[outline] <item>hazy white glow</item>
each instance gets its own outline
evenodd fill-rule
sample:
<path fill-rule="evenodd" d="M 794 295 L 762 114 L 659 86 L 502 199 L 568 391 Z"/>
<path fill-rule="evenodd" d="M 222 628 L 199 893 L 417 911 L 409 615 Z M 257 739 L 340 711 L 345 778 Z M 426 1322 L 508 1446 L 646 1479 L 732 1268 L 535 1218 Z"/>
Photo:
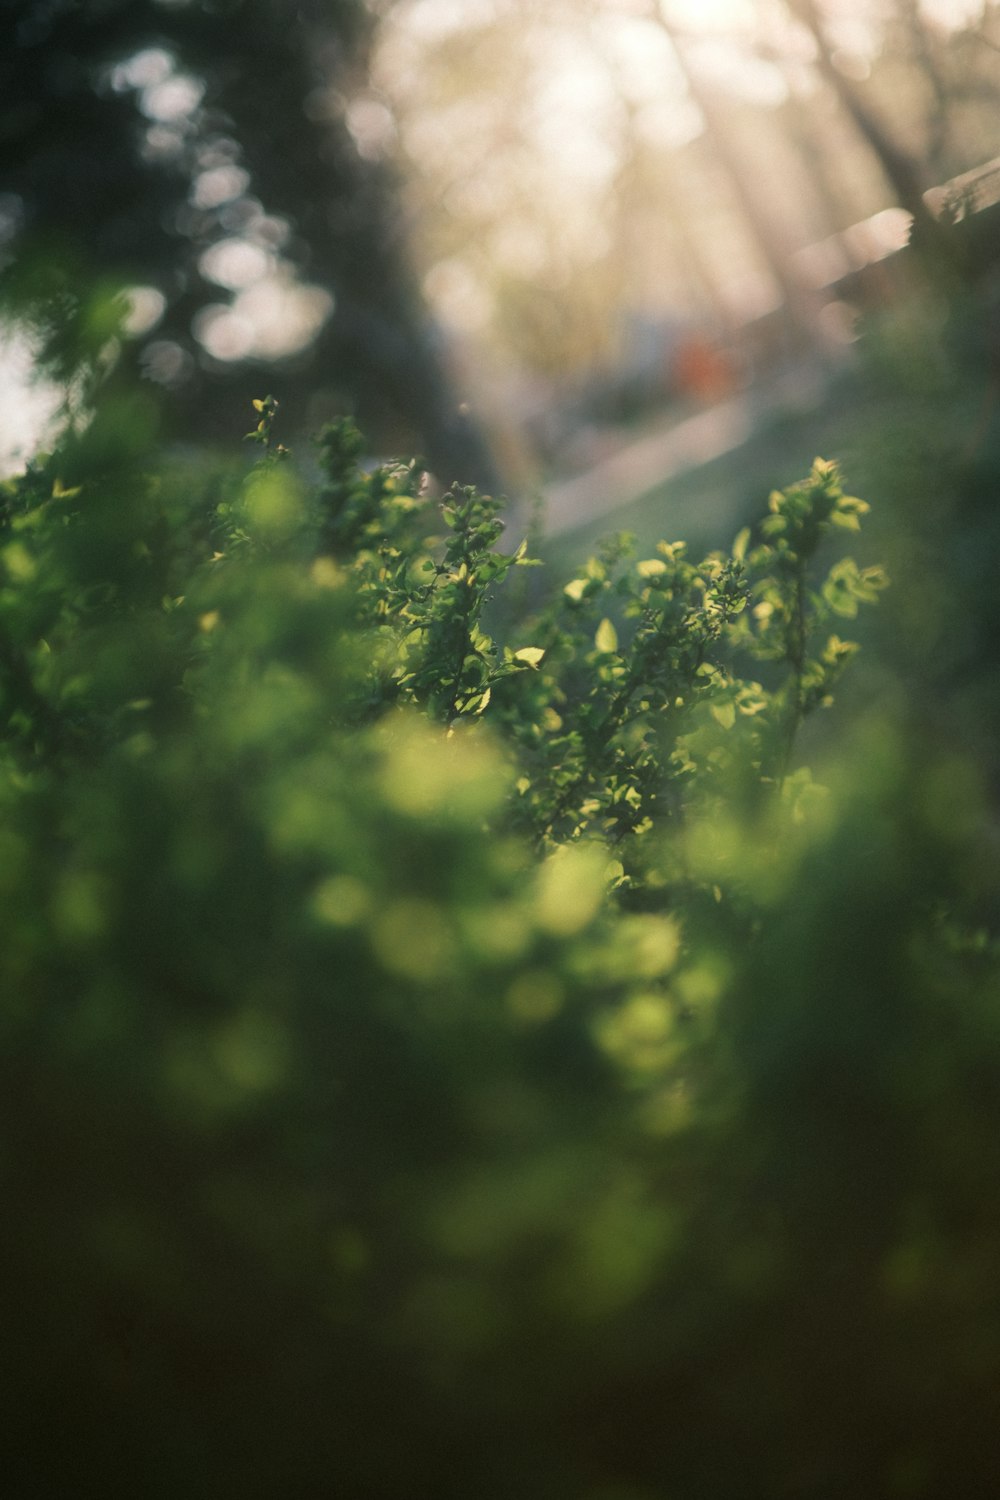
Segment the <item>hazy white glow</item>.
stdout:
<path fill-rule="evenodd" d="M 4 399 L 0 406 L 0 478 L 21 471 L 28 460 L 54 432 L 56 415 L 63 399 L 63 391 L 54 385 L 33 378 L 33 355 L 29 339 L 17 332 L 0 330 L 0 368 L 4 390 Z"/>
<path fill-rule="evenodd" d="M 260 215 L 252 219 L 246 228 L 246 237 L 256 244 L 270 250 L 277 250 L 286 243 L 290 236 L 291 230 L 288 221 L 277 215 Z"/>
<path fill-rule="evenodd" d="M 675 55 L 667 37 L 660 27 L 650 21 L 610 14 L 595 21 L 594 30 L 603 51 L 615 68 L 615 81 L 629 99 L 636 103 L 651 102 L 663 97 L 666 83 L 680 84 L 680 77 Z"/>
<path fill-rule="evenodd" d="M 845 232 L 843 237 L 857 263 L 862 265 L 880 260 L 905 246 L 908 240 L 912 221 L 910 214 L 900 207 L 889 207 Z"/>
<path fill-rule="evenodd" d="M 129 337 L 140 337 L 153 329 L 162 317 L 166 307 L 166 298 L 159 289 L 149 286 L 135 286 L 128 289 L 125 296 L 128 306 L 128 311 L 123 322 L 123 332 Z"/>
<path fill-rule="evenodd" d="M 406 14 L 405 23 L 408 28 L 429 42 L 438 41 L 457 31 L 479 24 L 486 24 L 497 15 L 496 0 L 415 0 Z"/>
<path fill-rule="evenodd" d="M 168 389 L 182 385 L 192 372 L 194 363 L 191 354 L 172 340 L 156 340 L 141 351 L 140 362 L 144 376 Z"/>
<path fill-rule="evenodd" d="M 644 105 L 635 117 L 635 127 L 639 137 L 653 146 L 678 147 L 695 139 L 701 132 L 703 125 L 700 113 L 694 104 L 686 99 L 677 100 L 664 98 Z"/>
<path fill-rule="evenodd" d="M 406 121 L 403 131 L 405 149 L 416 161 L 429 157 L 439 162 L 453 160 L 458 163 L 488 148 L 497 114 L 497 100 L 483 95 L 470 95 L 445 106 L 428 111 L 417 111 Z"/>
<path fill-rule="evenodd" d="M 202 172 L 196 177 L 191 194 L 191 201 L 197 208 L 210 209 L 237 198 L 245 192 L 250 182 L 249 173 L 243 168 L 230 164 L 215 166 Z"/>
<path fill-rule="evenodd" d="M 232 233 L 242 232 L 249 233 L 250 228 L 263 218 L 263 207 L 259 199 L 249 195 L 244 195 L 223 205 L 220 209 L 218 217 L 222 226 Z"/>
<path fill-rule="evenodd" d="M 210 246 L 199 259 L 199 268 L 204 276 L 218 285 L 234 290 L 240 290 L 258 282 L 273 269 L 273 259 L 265 250 L 243 238 L 234 237 L 221 240 Z"/>
<path fill-rule="evenodd" d="M 463 332 L 477 332 L 488 323 L 492 310 L 490 298 L 470 269 L 458 259 L 446 259 L 435 264 L 424 278 L 423 286 L 428 299 L 446 323 Z"/>
<path fill-rule="evenodd" d="M 360 97 L 350 102 L 345 112 L 345 121 L 360 155 L 367 159 L 377 159 L 389 149 L 395 138 L 395 123 L 389 109 L 381 101 L 368 97 Z"/>
<path fill-rule="evenodd" d="M 204 84 L 192 75 L 175 74 L 156 84 L 143 90 L 140 101 L 142 110 L 149 118 L 166 123 L 178 122 L 190 116 L 198 106 L 204 93 Z"/>
<path fill-rule="evenodd" d="M 184 149 L 184 138 L 183 131 L 175 126 L 157 124 L 150 127 L 145 134 L 144 155 L 151 159 L 176 157 Z"/>
<path fill-rule="evenodd" d="M 727 44 L 723 40 L 706 40 L 693 43 L 689 48 L 689 54 L 699 73 L 718 84 L 724 91 L 764 106 L 778 106 L 788 97 L 788 87 L 781 70 L 773 64 Z"/>
<path fill-rule="evenodd" d="M 602 61 L 572 33 L 556 30 L 538 48 L 538 76 L 541 82 L 531 132 L 540 149 L 556 163 L 562 182 L 567 185 L 586 184 L 598 187 L 610 179 L 618 165 L 614 126 L 618 107 L 612 79 Z"/>
<path fill-rule="evenodd" d="M 851 269 L 843 238 L 840 234 L 827 237 L 796 252 L 792 258 L 804 283 L 815 288 L 823 288 L 831 285 Z"/>
<path fill-rule="evenodd" d="M 235 361 L 249 356 L 253 350 L 254 340 L 254 327 L 248 319 L 239 315 L 232 307 L 222 303 L 208 305 L 197 314 L 192 323 L 192 330 L 196 338 L 209 355 L 221 361 Z"/>
<path fill-rule="evenodd" d="M 493 255 L 497 262 L 508 270 L 521 276 L 528 277 L 539 274 L 545 267 L 548 253 L 545 237 L 537 225 L 508 217 L 501 217 L 491 241 Z"/>
<path fill-rule="evenodd" d="M 752 0 L 661 0 L 662 8 L 667 17 L 685 30 L 729 31 L 741 27 L 752 28 L 755 20 L 755 6 Z"/>
<path fill-rule="evenodd" d="M 253 353 L 261 359 L 282 359 L 296 354 L 309 345 L 332 313 L 335 304 L 332 295 L 321 287 L 293 282 L 276 275 L 260 282 L 239 295 L 234 302 L 234 312 L 250 321 L 254 330 Z"/>
<path fill-rule="evenodd" d="M 130 88 L 140 89 L 151 88 L 167 79 L 173 71 L 174 60 L 171 54 L 160 48 L 149 48 L 136 53 L 125 62 L 114 68 L 111 75 L 112 85 L 116 91 L 122 92 Z"/>
<path fill-rule="evenodd" d="M 307 347 L 332 312 L 334 304 L 332 296 L 320 287 L 296 283 L 275 273 L 240 292 L 231 305 L 213 304 L 201 310 L 191 325 L 195 337 L 210 356 L 226 363 L 252 357 L 266 360 L 287 358 Z"/>
<path fill-rule="evenodd" d="M 982 18 L 985 10 L 983 0 L 921 0 L 921 9 L 927 18 L 947 27 L 957 29 Z"/>
<path fill-rule="evenodd" d="M 710 31 L 719 33 L 753 29 L 757 7 L 754 0 L 661 0 L 662 8 L 669 19 L 688 30 Z M 920 9 L 926 17 L 950 29 L 957 29 L 983 17 L 985 0 L 920 0 Z M 885 9 L 875 0 L 841 0 L 830 8 L 830 19 L 839 24 L 859 24 L 867 26 L 881 19 Z"/>

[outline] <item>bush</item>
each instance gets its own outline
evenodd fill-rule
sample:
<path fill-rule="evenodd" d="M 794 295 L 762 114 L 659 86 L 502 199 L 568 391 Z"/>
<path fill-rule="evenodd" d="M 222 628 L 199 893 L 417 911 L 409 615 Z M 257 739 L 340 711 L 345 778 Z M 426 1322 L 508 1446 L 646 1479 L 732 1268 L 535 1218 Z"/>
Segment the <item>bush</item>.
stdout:
<path fill-rule="evenodd" d="M 321 436 L 321 479 L 307 482 L 274 444 L 271 398 L 258 403 L 260 460 L 244 482 L 203 485 L 115 450 L 111 412 L 6 487 L 0 606 L 4 1052 L 4 1187 L 13 1251 L 4 1292 L 10 1378 L 5 1466 L 26 1494 L 457 1497 L 879 1496 L 986 1492 L 995 1476 L 1000 1039 L 981 790 L 960 757 L 924 764 L 879 715 L 856 726 L 817 786 L 793 759 L 799 723 L 825 703 L 853 648 L 829 629 L 875 598 L 884 575 L 820 553 L 864 512 L 828 463 L 772 501 L 760 530 L 696 565 L 673 543 L 636 562 L 617 538 L 532 619 L 502 604 L 528 555 L 501 552 L 499 506 L 469 490 L 427 501 L 416 466 L 361 470 L 359 438 L 342 423 Z"/>

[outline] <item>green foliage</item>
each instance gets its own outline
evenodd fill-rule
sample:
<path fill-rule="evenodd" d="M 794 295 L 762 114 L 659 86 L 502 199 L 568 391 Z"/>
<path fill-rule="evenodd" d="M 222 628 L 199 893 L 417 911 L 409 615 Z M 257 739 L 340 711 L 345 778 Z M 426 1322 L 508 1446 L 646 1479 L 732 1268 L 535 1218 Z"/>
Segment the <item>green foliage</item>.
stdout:
<path fill-rule="evenodd" d="M 993 1461 L 1000 1056 L 990 854 L 978 837 L 984 793 L 960 754 L 923 765 L 880 716 L 858 725 L 817 787 L 790 759 L 797 725 L 826 700 L 851 651 L 829 627 L 875 597 L 883 575 L 819 553 L 863 512 L 827 463 L 779 497 L 757 533 L 695 565 L 675 543 L 636 561 L 618 538 L 533 617 L 505 630 L 502 594 L 528 556 L 502 551 L 498 505 L 464 489 L 431 501 L 415 465 L 362 470 L 360 439 L 343 423 L 322 434 L 314 482 L 278 453 L 271 398 L 258 406 L 260 459 L 242 482 L 193 494 L 188 476 L 126 457 L 109 465 L 98 422 L 5 488 L 0 561 L 0 877 L 5 1213 L 15 1230 L 2 1298 L 12 1388 L 2 1441 L 16 1493 L 412 1497 L 881 1496 L 988 1492 Z"/>
<path fill-rule="evenodd" d="M 643 861 L 636 838 L 665 825 L 676 825 L 713 795 L 731 796 L 738 778 L 760 788 L 781 786 L 799 722 L 818 705 L 824 705 L 854 646 L 825 631 L 832 620 L 875 600 L 886 579 L 879 568 L 860 569 L 846 557 L 812 585 L 809 568 L 831 527 L 857 528 L 865 503 L 843 493 L 836 467 L 817 460 L 809 480 L 773 497 L 756 546 L 743 533 L 730 556 L 716 553 L 693 565 L 682 543 L 661 543 L 655 557 L 633 561 L 628 537 L 613 539 L 537 618 L 518 627 L 527 644 L 501 642 L 484 628 L 511 569 L 533 565 L 524 541 L 513 554 L 497 550 L 502 532 L 499 503 L 468 489 L 451 492 L 437 508 L 420 501 L 421 473 L 412 467 L 363 475 L 357 470 L 358 436 L 342 423 L 324 433 L 320 446 L 329 480 L 320 493 L 313 533 L 356 584 L 360 623 L 377 659 L 376 681 L 365 705 L 371 715 L 394 703 L 417 706 L 449 726 L 459 718 L 486 716 L 512 750 L 518 771 L 515 821 L 543 850 L 586 837 L 616 845 L 627 839 L 634 887 Z M 773 663 L 785 673 L 768 689 L 744 670 L 754 662 Z"/>

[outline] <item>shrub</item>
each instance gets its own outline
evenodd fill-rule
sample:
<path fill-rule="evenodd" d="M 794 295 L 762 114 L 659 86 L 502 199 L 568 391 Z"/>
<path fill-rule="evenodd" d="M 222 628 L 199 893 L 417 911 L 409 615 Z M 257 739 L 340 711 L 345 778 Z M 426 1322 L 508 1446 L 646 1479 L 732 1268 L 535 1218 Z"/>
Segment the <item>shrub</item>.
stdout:
<path fill-rule="evenodd" d="M 188 477 L 114 458 L 102 420 L 6 487 L 1 566 L 3 1012 L 6 1213 L 14 1231 L 4 1297 L 11 1380 L 6 1465 L 26 1494 L 656 1497 L 978 1493 L 993 1471 L 998 1071 L 995 952 L 983 925 L 991 878 L 974 830 L 982 795 L 962 760 L 922 766 L 880 718 L 859 725 L 818 788 L 793 761 L 794 733 L 825 702 L 852 650 L 829 627 L 872 600 L 885 579 L 842 558 L 818 573 L 820 545 L 864 513 L 828 463 L 772 502 L 758 533 L 695 565 L 675 543 L 635 562 L 618 538 L 532 618 L 504 626 L 503 592 L 528 555 L 501 551 L 499 506 L 467 490 L 426 501 L 415 465 L 362 471 L 358 437 L 342 424 L 321 436 L 322 477 L 308 483 L 273 445 L 271 399 L 258 406 L 261 459 L 243 483 L 192 496 Z"/>

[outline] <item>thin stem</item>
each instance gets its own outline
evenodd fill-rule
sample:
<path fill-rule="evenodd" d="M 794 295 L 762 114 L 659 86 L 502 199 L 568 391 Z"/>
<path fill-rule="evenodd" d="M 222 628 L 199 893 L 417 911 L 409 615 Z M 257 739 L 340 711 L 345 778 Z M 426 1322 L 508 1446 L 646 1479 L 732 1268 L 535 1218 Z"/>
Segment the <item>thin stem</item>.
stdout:
<path fill-rule="evenodd" d="M 793 612 L 788 635 L 787 659 L 792 670 L 788 713 L 784 731 L 784 742 L 777 780 L 779 792 L 783 786 L 788 773 L 796 736 L 804 714 L 804 695 L 803 686 L 807 633 L 806 614 L 805 563 L 798 557 L 794 577 Z"/>

